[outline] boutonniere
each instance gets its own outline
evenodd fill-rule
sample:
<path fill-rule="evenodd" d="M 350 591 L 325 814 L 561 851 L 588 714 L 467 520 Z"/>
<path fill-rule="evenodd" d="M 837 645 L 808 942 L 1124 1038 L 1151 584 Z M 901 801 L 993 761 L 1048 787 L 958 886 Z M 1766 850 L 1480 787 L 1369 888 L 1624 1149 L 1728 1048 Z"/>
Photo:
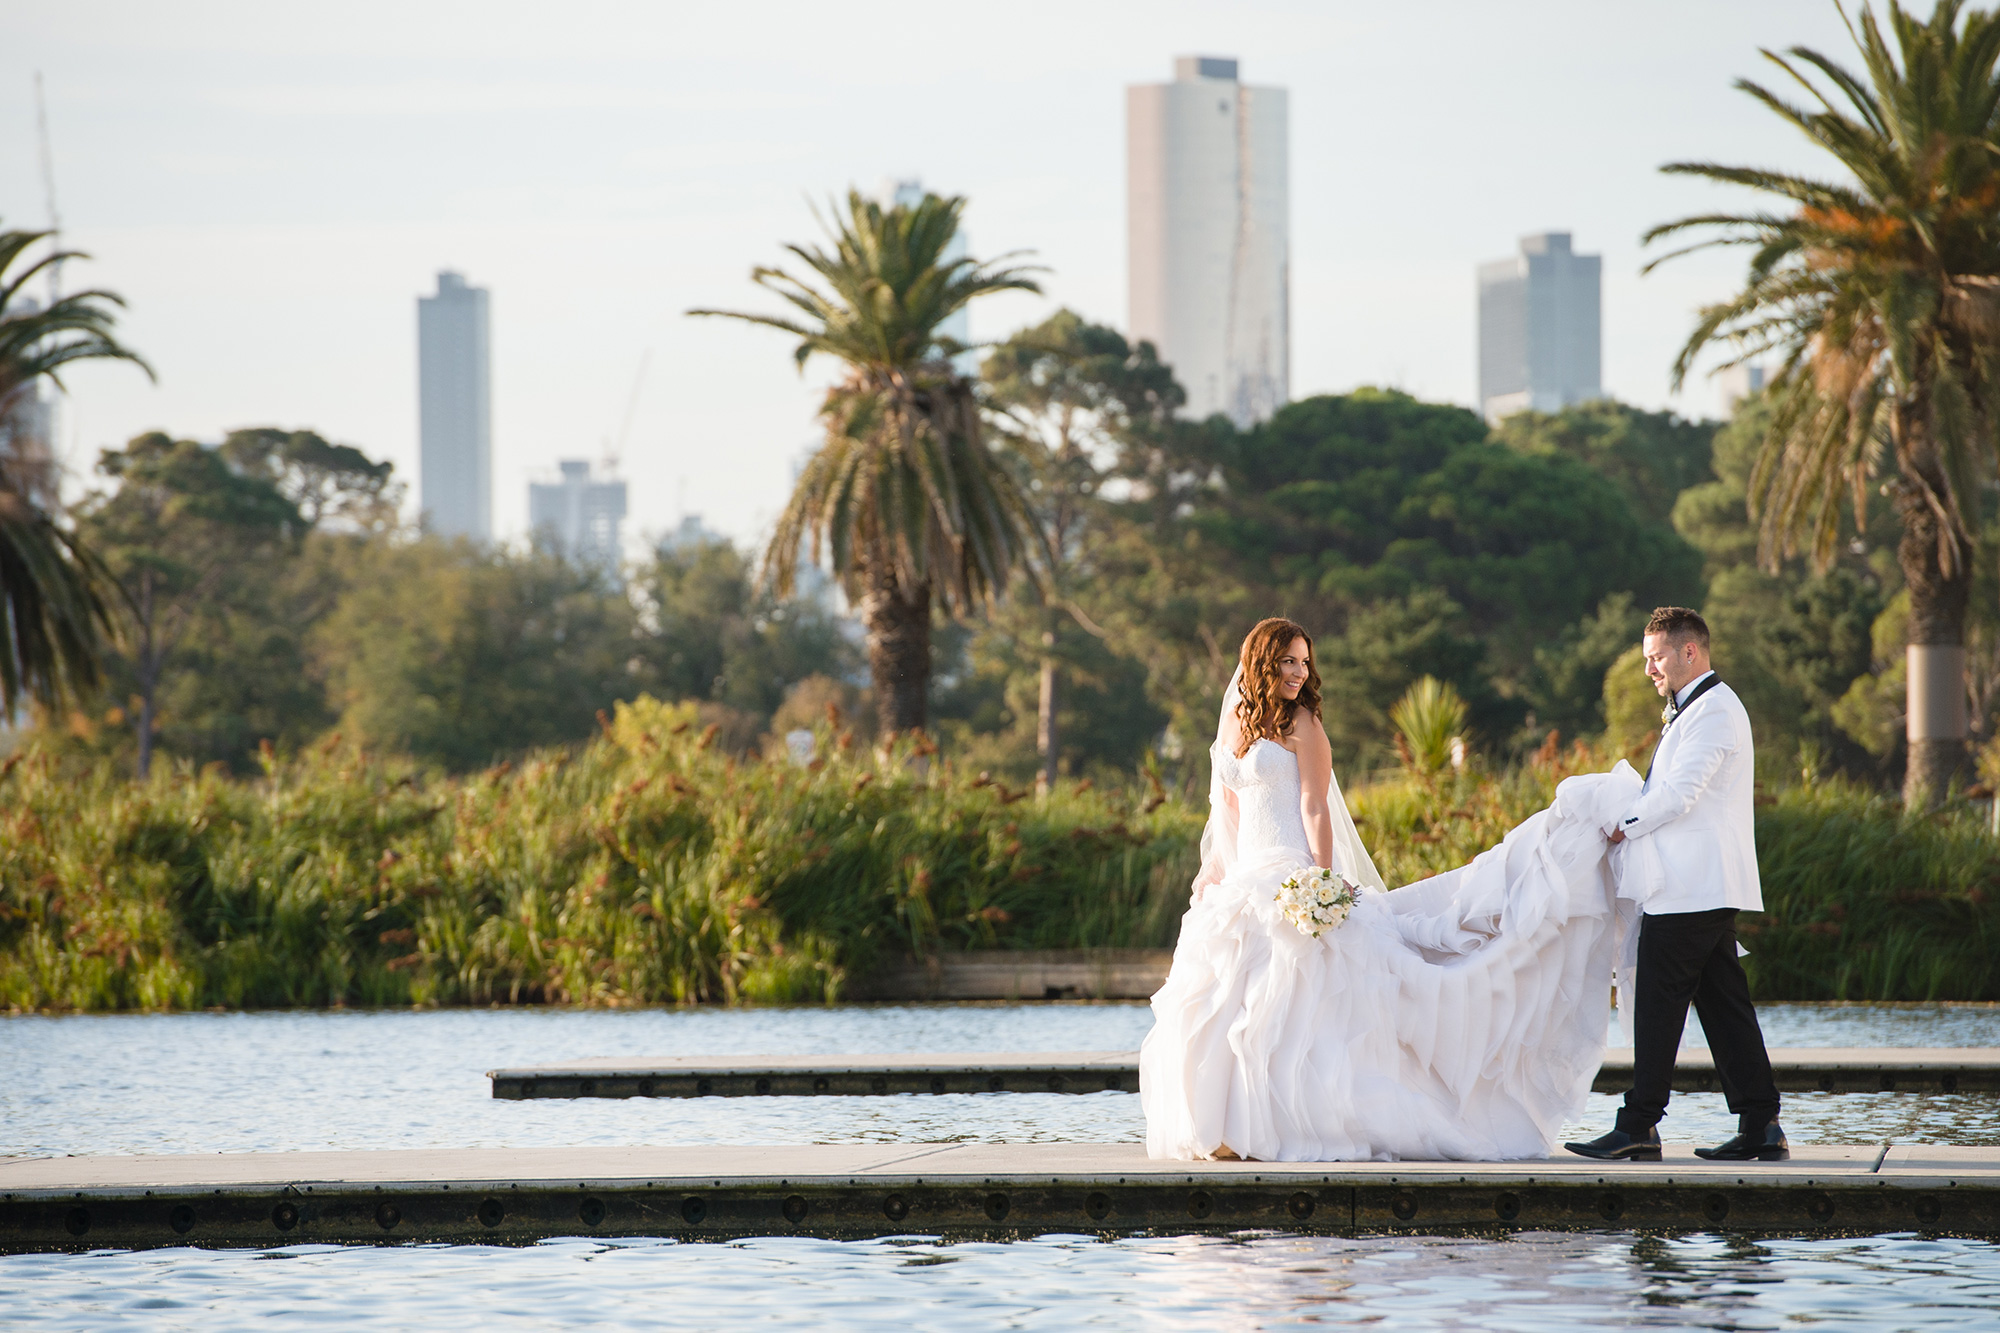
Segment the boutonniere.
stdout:
<path fill-rule="evenodd" d="M 1679 710 L 1675 701 L 1671 697 L 1662 711 L 1661 718 L 1663 728 L 1671 724 Z"/>

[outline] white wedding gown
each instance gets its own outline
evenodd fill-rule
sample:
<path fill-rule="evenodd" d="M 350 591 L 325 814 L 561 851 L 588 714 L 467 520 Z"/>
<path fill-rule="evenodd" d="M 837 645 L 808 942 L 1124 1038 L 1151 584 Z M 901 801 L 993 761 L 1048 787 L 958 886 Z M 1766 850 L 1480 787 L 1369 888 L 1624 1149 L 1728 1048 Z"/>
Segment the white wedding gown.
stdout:
<path fill-rule="evenodd" d="M 1298 758 L 1273 740 L 1259 740 L 1239 759 L 1219 743 L 1212 754 L 1217 782 L 1235 792 L 1238 814 L 1229 869 L 1185 913 L 1169 977 L 1152 1001 L 1156 1023 L 1141 1047 L 1141 1087 L 1150 1157 L 1209 1158 L 1223 1145 L 1242 1157 L 1267 1161 L 1506 1160 L 1548 1156 L 1564 1123 L 1580 1115 L 1604 1049 L 1620 913 L 1602 829 L 1631 801 L 1640 781 L 1630 768 L 1564 780 L 1553 802 L 1467 866 L 1391 892 L 1365 892 L 1343 926 L 1312 939 L 1278 914 L 1274 896 L 1284 875 L 1311 861 L 1301 812 Z M 1345 867 L 1338 835 L 1334 866 L 1358 880 L 1379 880 L 1372 868 Z"/>

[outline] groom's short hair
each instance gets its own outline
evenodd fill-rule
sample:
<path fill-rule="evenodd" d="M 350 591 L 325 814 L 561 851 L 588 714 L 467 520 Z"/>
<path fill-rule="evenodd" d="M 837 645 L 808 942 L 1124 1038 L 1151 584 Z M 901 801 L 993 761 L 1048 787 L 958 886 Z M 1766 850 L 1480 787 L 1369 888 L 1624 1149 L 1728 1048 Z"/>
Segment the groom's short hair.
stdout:
<path fill-rule="evenodd" d="M 1694 610 L 1683 607 L 1670 606 L 1654 609 L 1646 625 L 1644 634 L 1664 636 L 1677 645 L 1691 641 L 1697 643 L 1706 652 L 1710 646 L 1710 632 L 1704 619 Z"/>

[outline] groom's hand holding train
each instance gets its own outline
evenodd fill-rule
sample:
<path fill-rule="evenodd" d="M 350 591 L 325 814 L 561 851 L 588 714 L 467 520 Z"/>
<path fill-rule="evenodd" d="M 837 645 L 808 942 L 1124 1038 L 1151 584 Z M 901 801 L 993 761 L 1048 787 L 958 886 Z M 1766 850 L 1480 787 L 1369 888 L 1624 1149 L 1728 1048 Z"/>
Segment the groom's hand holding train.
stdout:
<path fill-rule="evenodd" d="M 1675 1061 L 1690 1002 L 1701 1021 L 1730 1110 L 1738 1116 L 1738 1133 L 1720 1146 L 1695 1150 L 1704 1159 L 1777 1160 L 1789 1156 L 1768 1056 L 1740 962 L 1734 919 L 1741 910 L 1762 911 L 1754 835 L 1754 771 L 1751 727 L 1742 703 L 1710 667 L 1708 626 L 1696 612 L 1671 606 L 1654 611 L 1642 639 L 1646 672 L 1668 704 L 1658 745 L 1640 794 L 1606 834 L 1614 845 L 1648 838 L 1660 873 L 1643 892 L 1634 1009 L 1634 1081 L 1611 1131 L 1591 1141 L 1565 1145 L 1572 1152 L 1598 1159 L 1659 1160 L 1662 1151 L 1656 1123 L 1665 1115 Z"/>

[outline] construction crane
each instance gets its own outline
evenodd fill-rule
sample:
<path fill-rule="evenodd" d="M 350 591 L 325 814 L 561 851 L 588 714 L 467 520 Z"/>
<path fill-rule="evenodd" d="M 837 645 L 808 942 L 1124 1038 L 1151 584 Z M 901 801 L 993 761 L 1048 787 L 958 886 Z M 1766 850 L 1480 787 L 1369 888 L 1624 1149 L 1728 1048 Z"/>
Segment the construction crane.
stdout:
<path fill-rule="evenodd" d="M 602 462 L 607 475 L 615 475 L 631 429 L 650 360 L 651 352 L 650 347 L 643 352 L 634 380 L 621 426 L 615 442 L 607 440 L 605 453 Z"/>
<path fill-rule="evenodd" d="M 48 228 L 53 248 L 58 256 L 61 252 L 61 222 L 57 204 L 52 150 L 43 76 L 39 69 L 35 75 L 35 87 L 40 159 L 48 218 Z M 49 302 L 52 307 L 61 299 L 61 261 L 59 257 L 48 267 Z"/>

